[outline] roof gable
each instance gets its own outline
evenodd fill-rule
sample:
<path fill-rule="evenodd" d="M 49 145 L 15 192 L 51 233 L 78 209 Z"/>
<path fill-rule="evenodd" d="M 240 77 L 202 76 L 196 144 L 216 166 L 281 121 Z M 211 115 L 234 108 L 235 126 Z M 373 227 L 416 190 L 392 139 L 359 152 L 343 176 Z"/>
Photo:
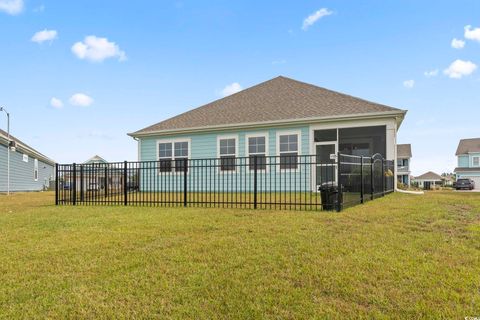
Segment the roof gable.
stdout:
<path fill-rule="evenodd" d="M 84 164 L 99 163 L 108 163 L 105 159 L 97 155 L 96 155 L 84 162 Z"/>
<path fill-rule="evenodd" d="M 414 179 L 419 180 L 425 180 L 438 181 L 442 180 L 442 177 L 439 175 L 431 171 L 428 172 L 419 176 Z"/>
<path fill-rule="evenodd" d="M 184 130 L 198 128 L 268 122 L 274 122 L 290 120 L 355 115 L 374 113 L 404 113 L 406 111 L 371 102 L 309 84 L 280 76 L 246 89 L 237 93 L 212 102 L 140 130 L 131 134 L 133 136 L 157 132 L 175 130 Z"/>
<path fill-rule="evenodd" d="M 411 144 L 397 144 L 397 158 L 410 158 L 412 157 Z"/>
<path fill-rule="evenodd" d="M 460 140 L 459 144 L 456 151 L 456 156 L 464 154 L 468 154 L 470 152 L 480 152 L 480 138 L 473 138 L 471 139 L 464 139 Z"/>

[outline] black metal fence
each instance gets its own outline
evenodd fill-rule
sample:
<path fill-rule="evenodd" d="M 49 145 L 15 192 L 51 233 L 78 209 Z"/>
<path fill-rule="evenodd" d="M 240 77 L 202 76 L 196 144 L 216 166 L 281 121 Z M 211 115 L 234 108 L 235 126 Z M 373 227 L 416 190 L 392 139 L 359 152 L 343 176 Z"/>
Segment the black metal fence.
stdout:
<path fill-rule="evenodd" d="M 151 161 L 78 164 L 56 164 L 56 172 L 55 201 L 57 205 L 131 205 L 154 206 L 194 206 L 211 207 L 285 209 L 308 210 L 335 209 L 339 211 L 344 207 L 364 202 L 394 191 L 393 161 L 385 160 L 379 156 L 369 157 L 360 157 L 338 154 L 335 159 L 321 163 L 316 155 L 261 156 L 245 157 L 230 157 L 199 159 L 179 159 Z M 319 190 L 328 190 L 331 194 Z"/>

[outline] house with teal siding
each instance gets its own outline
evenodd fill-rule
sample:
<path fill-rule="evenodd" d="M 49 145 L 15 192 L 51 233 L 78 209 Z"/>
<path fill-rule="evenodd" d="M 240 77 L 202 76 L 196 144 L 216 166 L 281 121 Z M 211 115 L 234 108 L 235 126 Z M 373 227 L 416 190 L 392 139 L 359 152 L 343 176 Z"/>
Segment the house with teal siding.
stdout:
<path fill-rule="evenodd" d="M 454 171 L 457 179 L 472 179 L 475 183 L 475 189 L 480 189 L 480 138 L 473 138 L 469 139 L 464 139 L 460 140 L 459 144 L 456 151 L 457 161 L 457 166 Z"/>
<path fill-rule="evenodd" d="M 388 160 L 397 160 L 397 132 L 405 116 L 406 111 L 326 89 L 318 86 L 280 76 L 231 95 L 128 134 L 138 142 L 138 160 L 157 167 L 158 175 L 169 175 L 171 180 L 167 186 L 181 190 L 181 173 L 184 169 L 185 159 L 200 159 L 201 166 L 211 168 L 208 175 L 195 177 L 195 168 L 188 168 L 188 175 L 216 188 L 224 183 L 236 184 L 238 175 L 244 180 L 253 179 L 252 159 L 256 159 L 257 173 L 263 181 L 289 181 L 290 185 L 308 191 L 316 190 L 322 182 L 335 180 L 336 165 L 333 159 L 337 153 L 368 157 L 378 153 Z M 144 190 L 157 190 L 162 187 L 148 182 L 153 178 L 139 176 L 140 188 Z M 303 157 L 313 157 L 323 163 L 331 163 L 328 168 L 312 165 L 302 165 Z M 272 190 L 276 188 L 276 182 L 268 184 Z M 205 186 L 199 186 L 197 190 L 205 190 Z"/>
<path fill-rule="evenodd" d="M 8 157 L 10 156 L 10 192 L 31 191 L 39 191 L 44 190 L 49 187 L 49 183 L 54 180 L 54 172 L 55 162 L 41 153 L 37 151 L 25 143 L 12 136 L 8 137 L 7 131 L 0 130 L 0 192 L 7 192 L 8 188 Z"/>
<path fill-rule="evenodd" d="M 410 169 L 412 154 L 411 144 L 397 144 L 397 181 L 405 185 L 406 186 L 410 186 L 411 183 L 410 178 L 411 171 Z"/>

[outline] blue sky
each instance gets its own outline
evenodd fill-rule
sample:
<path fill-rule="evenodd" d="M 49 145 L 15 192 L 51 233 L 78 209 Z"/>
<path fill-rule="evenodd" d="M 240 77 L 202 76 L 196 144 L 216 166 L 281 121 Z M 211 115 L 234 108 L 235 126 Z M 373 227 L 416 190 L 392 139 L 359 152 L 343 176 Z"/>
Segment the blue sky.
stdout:
<path fill-rule="evenodd" d="M 136 143 L 126 134 L 221 97 L 225 88 L 245 88 L 277 76 L 282 75 L 409 111 L 398 135 L 399 143 L 412 143 L 414 156 L 412 164 L 414 175 L 431 169 L 438 172 L 453 171 L 456 161 L 454 154 L 459 138 L 480 137 L 480 69 L 480 20 L 480 1 L 179 1 L 84 1 L 0 0 L 0 103 L 12 113 L 12 133 L 58 162 L 82 162 L 97 153 L 110 161 L 136 159 Z M 5 128 L 6 121 L 0 117 L 0 127 Z"/>

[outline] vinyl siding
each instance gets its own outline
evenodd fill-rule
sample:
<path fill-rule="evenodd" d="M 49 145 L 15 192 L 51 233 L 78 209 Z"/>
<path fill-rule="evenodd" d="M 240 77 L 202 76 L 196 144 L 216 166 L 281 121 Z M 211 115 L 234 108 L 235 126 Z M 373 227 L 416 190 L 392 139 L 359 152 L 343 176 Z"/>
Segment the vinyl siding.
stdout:
<path fill-rule="evenodd" d="M 17 151 L 13 152 L 10 152 L 10 191 L 14 192 L 17 191 L 36 191 L 43 190 L 44 185 L 48 186 L 49 180 L 54 178 L 54 167 L 39 160 L 38 163 L 38 178 L 35 182 L 34 175 L 34 158 L 28 156 L 28 162 L 23 162 L 23 153 Z M 8 150 L 6 146 L 0 144 L 0 192 L 7 192 L 7 154 Z"/>
<path fill-rule="evenodd" d="M 468 155 L 462 155 L 458 156 L 458 167 L 469 167 L 469 159 Z"/>
<path fill-rule="evenodd" d="M 303 126 L 301 127 L 289 127 L 278 129 L 257 130 L 239 131 L 221 131 L 213 133 L 208 133 L 181 135 L 141 138 L 140 149 L 140 161 L 157 161 L 157 140 L 191 139 L 190 154 L 190 158 L 194 159 L 217 158 L 218 154 L 217 149 L 217 137 L 222 136 L 238 135 L 238 148 L 237 155 L 240 157 L 248 156 L 246 153 L 246 136 L 258 133 L 268 133 L 268 155 L 277 155 L 276 144 L 277 132 L 296 131 L 300 131 L 301 135 L 300 142 L 301 147 L 300 154 L 309 154 L 309 126 Z"/>
<path fill-rule="evenodd" d="M 218 136 L 238 136 L 238 147 L 237 156 L 242 157 L 248 156 L 246 148 L 246 137 L 256 133 L 268 133 L 268 156 L 278 156 L 277 143 L 278 132 L 300 132 L 300 155 L 310 155 L 315 153 L 314 144 L 309 142 L 314 130 L 357 127 L 386 126 L 386 159 L 396 159 L 396 119 L 367 119 L 358 120 L 335 121 L 308 125 L 274 126 L 266 128 L 252 129 L 238 129 L 170 135 L 163 135 L 139 138 L 139 161 L 157 161 L 157 140 L 163 140 L 190 139 L 190 159 L 210 159 L 218 157 L 217 140 Z M 260 181 L 264 182 L 264 187 L 268 185 L 269 191 L 279 191 L 287 186 L 292 189 L 310 191 L 314 188 L 314 166 L 304 165 L 301 169 L 292 172 L 285 170 L 271 170 L 267 173 L 258 172 Z M 241 190 L 245 190 L 245 184 L 250 186 L 254 175 L 246 168 L 242 168 L 235 174 L 218 174 L 218 169 L 212 167 L 208 173 L 208 177 L 199 177 L 197 172 L 192 168 L 188 173 L 189 190 L 205 190 L 207 185 L 209 190 L 220 191 L 225 184 L 231 185 L 242 184 Z M 164 173 L 156 173 L 156 177 L 150 174 L 156 170 L 147 170 L 148 174 L 141 178 L 140 187 L 146 190 L 183 190 L 182 174 Z M 162 186 L 154 185 L 156 180 L 162 182 Z M 158 178 L 159 174 L 169 176 L 164 178 Z M 153 162 L 148 165 L 153 167 L 158 164 Z M 190 186 L 190 182 L 195 184 Z"/>
<path fill-rule="evenodd" d="M 458 167 L 466 168 L 473 167 L 472 165 L 473 161 L 473 157 L 479 157 L 480 155 L 480 153 L 470 153 L 467 155 L 459 155 L 458 158 Z M 479 169 L 480 171 L 480 166 Z"/>
<path fill-rule="evenodd" d="M 298 127 L 288 127 L 276 129 L 233 131 L 221 131 L 213 133 L 208 133 L 142 138 L 140 144 L 140 161 L 157 161 L 157 140 L 191 139 L 190 159 L 210 159 L 218 157 L 217 142 L 218 137 L 225 136 L 238 136 L 238 145 L 237 157 L 247 157 L 246 142 L 247 136 L 258 134 L 268 134 L 267 156 L 277 156 L 277 134 L 281 132 L 289 133 L 294 132 L 300 132 L 299 153 L 304 155 L 309 154 L 309 126 L 302 126 Z M 189 191 L 202 191 L 207 190 L 220 192 L 228 186 L 235 186 L 241 190 L 248 191 L 253 184 L 253 173 L 246 167 L 241 167 L 234 173 L 219 173 L 217 169 L 210 165 L 215 163 L 211 160 L 202 160 L 201 165 L 210 168 L 199 170 L 189 169 Z M 269 191 L 279 190 L 281 185 L 285 188 L 285 181 L 289 180 L 289 188 L 300 190 L 310 190 L 311 186 L 309 181 L 310 169 L 303 167 L 308 172 L 278 172 L 274 169 L 267 172 L 258 171 L 258 180 L 264 187 L 268 184 Z M 183 190 L 183 178 L 182 174 L 160 173 L 165 176 L 160 179 L 150 174 L 156 170 L 144 170 L 140 185 L 144 191 L 157 190 Z M 150 167 L 156 165 L 152 163 Z M 202 172 L 204 176 L 200 176 Z"/>

